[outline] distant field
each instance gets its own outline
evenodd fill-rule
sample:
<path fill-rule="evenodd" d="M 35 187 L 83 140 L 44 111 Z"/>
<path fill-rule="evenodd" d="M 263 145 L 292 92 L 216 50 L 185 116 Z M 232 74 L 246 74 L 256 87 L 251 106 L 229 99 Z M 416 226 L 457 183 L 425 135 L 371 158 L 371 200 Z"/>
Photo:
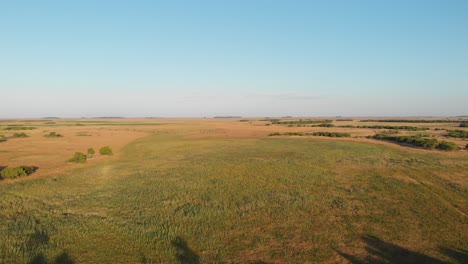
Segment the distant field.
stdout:
<path fill-rule="evenodd" d="M 0 144 L 0 167 L 26 165 L 39 167 L 33 175 L 0 182 L 0 263 L 138 263 L 468 263 L 468 151 L 464 149 L 468 139 L 447 137 L 450 130 L 468 130 L 459 126 L 460 121 L 436 123 L 360 122 L 359 118 L 325 121 L 335 127 L 311 127 L 321 123 L 321 119 L 281 119 L 275 122 L 263 119 L 184 119 L 20 120 L 0 122 L 0 134 L 8 139 Z M 437 139 L 455 143 L 460 150 L 448 151 L 420 148 L 367 137 L 378 133 L 389 133 Z M 106 145 L 113 148 L 114 156 L 105 156 L 97 153 L 81 165 L 66 162 L 76 152 Z M 16 131 L 3 128 L 20 126 L 37 128 L 24 131 L 29 137 L 11 138 Z M 401 130 L 357 127 L 364 126 L 410 126 L 424 129 Z M 327 135 L 333 133 L 348 133 L 350 137 L 336 138 L 306 134 Z M 64 136 L 59 138 L 44 137 L 52 131 Z M 268 136 L 276 132 L 280 136 Z"/>

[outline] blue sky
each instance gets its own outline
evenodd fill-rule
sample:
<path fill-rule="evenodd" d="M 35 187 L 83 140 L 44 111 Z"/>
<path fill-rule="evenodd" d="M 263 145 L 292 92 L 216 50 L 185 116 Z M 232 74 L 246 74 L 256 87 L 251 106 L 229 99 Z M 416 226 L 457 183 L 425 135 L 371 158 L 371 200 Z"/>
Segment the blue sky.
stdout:
<path fill-rule="evenodd" d="M 468 1 L 363 1 L 265 1 L 188 1 L 17 1 L 0 1 L 0 118 L 58 116 L 62 117 L 125 116 L 197 117 L 223 115 L 262 116 L 365 116 L 468 115 Z"/>

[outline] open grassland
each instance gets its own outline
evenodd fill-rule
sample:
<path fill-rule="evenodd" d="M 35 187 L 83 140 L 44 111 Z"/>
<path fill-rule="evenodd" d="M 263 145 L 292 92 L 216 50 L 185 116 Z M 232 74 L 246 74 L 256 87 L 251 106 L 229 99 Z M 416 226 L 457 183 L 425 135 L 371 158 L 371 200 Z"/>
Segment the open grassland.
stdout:
<path fill-rule="evenodd" d="M 373 129 L 356 128 L 290 127 L 265 121 L 209 120 L 113 120 L 111 125 L 98 125 L 70 126 L 61 124 L 76 123 L 54 120 L 54 124 L 32 123 L 37 129 L 27 131 L 29 137 L 10 139 L 0 144 L 0 166 L 31 165 L 40 167 L 36 173 L 18 180 L 0 182 L 0 263 L 65 263 L 70 260 L 79 263 L 347 263 L 465 263 L 468 257 L 468 152 L 464 150 L 453 152 L 417 149 L 365 138 L 373 133 Z M 85 164 L 67 164 L 66 160 L 76 151 L 108 144 L 114 149 L 115 156 L 96 157 Z M 352 138 L 267 136 L 274 132 L 286 133 L 295 131 L 312 132 L 322 131 L 351 133 Z M 451 123 L 431 124 L 428 133 L 443 137 L 435 127 L 453 129 Z M 61 166 L 59 171 L 40 176 L 41 166 Z M 62 134 L 64 138 L 45 138 L 50 130 Z M 61 153 L 53 159 L 47 163 L 42 160 L 53 152 Z M 357 121 L 340 121 L 339 125 L 359 125 Z M 412 123 L 411 126 L 428 126 L 424 123 Z M 25 154 L 28 159 L 18 161 Z"/>

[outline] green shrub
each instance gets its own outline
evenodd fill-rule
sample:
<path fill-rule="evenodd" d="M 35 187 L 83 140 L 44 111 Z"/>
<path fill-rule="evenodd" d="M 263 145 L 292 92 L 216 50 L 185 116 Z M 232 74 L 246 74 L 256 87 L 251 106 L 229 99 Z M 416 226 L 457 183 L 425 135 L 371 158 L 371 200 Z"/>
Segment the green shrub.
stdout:
<path fill-rule="evenodd" d="M 447 136 L 457 138 L 468 138 L 468 131 L 462 130 L 450 130 Z"/>
<path fill-rule="evenodd" d="M 36 171 L 36 168 L 35 167 L 27 166 L 20 166 L 16 167 L 7 167 L 3 169 L 0 173 L 1 178 L 4 179 L 12 179 L 24 176 L 27 176 L 31 174 Z"/>
<path fill-rule="evenodd" d="M 62 135 L 55 132 L 50 132 L 49 134 L 44 137 L 62 137 Z"/>
<path fill-rule="evenodd" d="M 459 126 L 460 127 L 468 127 L 468 121 L 462 121 Z"/>
<path fill-rule="evenodd" d="M 105 146 L 101 148 L 100 147 L 99 153 L 102 155 L 111 155 L 113 154 L 111 148 L 109 146 Z"/>
<path fill-rule="evenodd" d="M 24 138 L 29 136 L 23 132 L 19 133 L 14 133 L 12 137 L 17 138 Z"/>
<path fill-rule="evenodd" d="M 454 143 L 452 142 L 442 141 L 437 145 L 437 149 L 449 151 L 453 151 L 458 149 L 458 146 Z"/>
<path fill-rule="evenodd" d="M 76 152 L 73 157 L 68 160 L 70 162 L 81 163 L 85 163 L 87 158 L 86 155 L 80 152 Z"/>
<path fill-rule="evenodd" d="M 0 142 L 4 142 L 7 141 L 7 137 L 3 136 L 5 135 L 0 135 Z"/>
<path fill-rule="evenodd" d="M 95 150 L 92 148 L 88 148 L 87 152 L 88 156 L 93 156 L 95 154 Z"/>

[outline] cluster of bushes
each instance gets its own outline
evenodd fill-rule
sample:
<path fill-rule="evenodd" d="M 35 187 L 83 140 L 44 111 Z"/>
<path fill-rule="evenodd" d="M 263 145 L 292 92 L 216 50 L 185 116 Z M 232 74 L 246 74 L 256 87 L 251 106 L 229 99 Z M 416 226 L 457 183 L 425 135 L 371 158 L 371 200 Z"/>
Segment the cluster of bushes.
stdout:
<path fill-rule="evenodd" d="M 0 175 L 1 179 L 12 179 L 24 176 L 27 176 L 33 173 L 37 170 L 37 167 L 27 166 L 19 166 L 17 167 L 7 167 L 2 170 L 1 169 Z"/>
<path fill-rule="evenodd" d="M 355 121 L 353 119 L 349 119 L 343 118 L 345 119 L 336 119 L 336 121 Z"/>
<path fill-rule="evenodd" d="M 433 149 L 446 150 L 450 151 L 459 149 L 455 143 L 451 142 L 443 141 L 439 141 L 434 138 L 426 138 L 418 136 L 400 136 L 385 134 L 377 134 L 368 137 L 375 139 L 392 141 L 396 142 L 403 143 L 418 147 L 429 149 Z"/>
<path fill-rule="evenodd" d="M 12 137 L 17 138 L 24 138 L 29 136 L 23 132 L 19 133 L 14 133 Z"/>
<path fill-rule="evenodd" d="M 62 135 L 55 132 L 51 132 L 47 135 L 44 136 L 46 137 L 64 137 Z"/>
<path fill-rule="evenodd" d="M 331 123 L 334 121 L 332 120 L 305 120 L 301 119 L 299 120 L 291 121 L 287 121 L 271 120 L 272 124 L 284 124 L 288 125 L 303 124 L 312 124 L 327 123 Z"/>
<path fill-rule="evenodd" d="M 311 127 L 335 127 L 335 125 L 330 123 L 326 123 L 324 124 L 314 125 Z"/>
<path fill-rule="evenodd" d="M 360 120 L 360 122 L 389 122 L 408 123 L 455 123 L 459 121 L 453 120 L 430 120 L 414 119 L 416 120 L 404 119 L 368 119 L 366 120 Z"/>
<path fill-rule="evenodd" d="M 303 132 L 287 132 L 283 133 L 275 132 L 273 133 L 272 133 L 268 136 L 279 136 L 283 135 L 288 136 L 317 136 L 336 137 L 348 137 L 352 136 L 348 133 L 336 132 L 309 132 L 311 133 Z"/>
<path fill-rule="evenodd" d="M 330 123 L 325 123 L 323 124 L 314 125 L 306 124 L 289 124 L 288 127 L 334 127 L 336 126 Z"/>
<path fill-rule="evenodd" d="M 462 121 L 459 125 L 459 127 L 468 127 L 468 121 Z"/>
<path fill-rule="evenodd" d="M 447 135 L 448 137 L 459 138 L 468 138 L 468 131 L 460 130 L 451 130 Z"/>
<path fill-rule="evenodd" d="M 380 125 L 373 125 L 371 126 L 356 126 L 356 128 L 362 128 L 381 129 L 387 129 L 398 130 L 417 131 L 422 131 L 429 130 L 429 128 L 425 128 L 410 126 L 398 126 Z"/>
<path fill-rule="evenodd" d="M 2 129 L 10 131 L 17 130 L 32 130 L 37 128 L 35 127 L 30 127 L 22 126 L 14 125 L 10 125 L 7 127 Z"/>
<path fill-rule="evenodd" d="M 88 148 L 87 151 L 87 155 L 81 152 L 75 152 L 74 156 L 67 161 L 71 162 L 80 163 L 85 163 L 87 159 L 88 158 L 93 157 L 94 153 L 95 155 L 95 150 L 92 148 Z M 100 147 L 99 153 L 102 155 L 111 155 L 113 154 L 112 150 L 109 146 L 105 146 L 101 148 Z"/>

